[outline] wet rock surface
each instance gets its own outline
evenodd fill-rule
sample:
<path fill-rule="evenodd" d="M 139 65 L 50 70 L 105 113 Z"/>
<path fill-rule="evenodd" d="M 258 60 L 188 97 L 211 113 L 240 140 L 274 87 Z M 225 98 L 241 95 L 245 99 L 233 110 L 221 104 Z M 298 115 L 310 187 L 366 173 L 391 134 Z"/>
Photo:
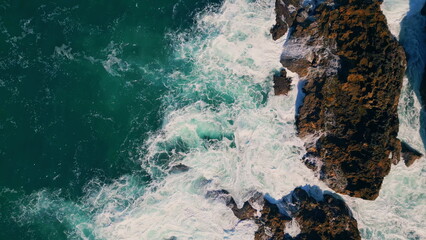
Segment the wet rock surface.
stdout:
<path fill-rule="evenodd" d="M 405 54 L 403 49 L 389 31 L 385 18 L 380 8 L 381 1 L 367 0 L 325 0 L 315 6 L 299 8 L 292 30 L 284 46 L 281 62 L 284 67 L 298 74 L 307 81 L 303 89 L 305 97 L 296 120 L 299 136 L 305 140 L 307 152 L 304 161 L 307 166 L 317 172 L 320 178 L 331 188 L 337 192 L 371 200 L 377 198 L 384 177 L 389 173 L 392 162 L 399 162 L 401 144 L 397 138 L 399 127 L 397 109 L 402 82 L 406 65 Z"/>
<path fill-rule="evenodd" d="M 409 167 L 417 160 L 421 158 L 423 155 L 418 151 L 413 148 L 406 143 L 405 142 L 401 142 L 401 154 L 403 159 L 406 166 Z"/>
<path fill-rule="evenodd" d="M 294 23 L 298 11 L 301 7 L 301 2 L 303 2 L 303 0 L 276 0 L 275 6 L 276 18 L 276 23 L 270 31 L 274 40 L 276 40 L 280 38 L 286 34 L 288 30 L 293 24 L 293 21 Z"/>
<path fill-rule="evenodd" d="M 291 89 L 291 85 L 292 79 L 288 77 L 286 72 L 285 69 L 282 69 L 279 75 L 274 75 L 273 79 L 274 85 L 274 94 L 277 95 L 287 95 L 288 93 Z"/>
<path fill-rule="evenodd" d="M 254 220 L 259 227 L 255 234 L 255 240 L 284 239 L 328 240 L 335 239 L 344 239 L 348 240 L 355 239 L 361 239 L 357 226 L 357 222 L 352 216 L 351 212 L 344 201 L 333 195 L 328 193 L 322 193 L 318 188 L 314 197 L 308 190 L 298 187 L 291 193 L 275 203 L 273 203 L 262 196 L 257 195 L 244 204 L 243 208 L 239 209 L 232 205 L 233 199 L 226 193 L 222 192 L 222 197 L 227 196 L 227 202 L 234 212 L 235 215 L 242 220 Z M 254 205 L 261 206 L 261 210 L 256 210 Z"/>

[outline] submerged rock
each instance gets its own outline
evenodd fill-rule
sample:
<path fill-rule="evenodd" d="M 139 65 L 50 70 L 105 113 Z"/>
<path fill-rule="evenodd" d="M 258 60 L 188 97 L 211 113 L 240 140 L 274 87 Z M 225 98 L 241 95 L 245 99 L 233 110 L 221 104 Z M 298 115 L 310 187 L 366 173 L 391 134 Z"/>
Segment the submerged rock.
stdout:
<path fill-rule="evenodd" d="M 169 171 L 170 174 L 176 174 L 185 172 L 189 171 L 190 167 L 187 166 L 183 164 L 179 163 L 180 164 L 174 165 L 172 166 Z"/>
<path fill-rule="evenodd" d="M 242 220 L 252 219 L 258 225 L 258 229 L 255 234 L 255 240 L 284 239 L 305 239 L 313 240 L 317 239 L 321 240 L 342 239 L 348 240 L 355 239 L 361 239 L 357 226 L 357 222 L 352 216 L 351 212 L 344 201 L 331 194 L 321 192 L 320 196 L 312 196 L 309 191 L 298 187 L 293 192 L 276 203 L 272 203 L 266 199 L 259 198 L 258 196 L 245 203 L 243 208 L 239 210 L 236 216 Z M 260 213 L 253 207 L 254 203 L 262 206 Z"/>
<path fill-rule="evenodd" d="M 403 49 L 389 31 L 385 17 L 379 8 L 382 1 L 370 0 L 325 0 L 310 8 L 300 9 L 299 13 L 300 19 L 293 23 L 293 29 L 284 47 L 281 62 L 284 67 L 298 74 L 307 81 L 303 89 L 305 97 L 296 120 L 299 137 L 305 140 L 307 152 L 304 161 L 307 166 L 318 172 L 319 176 L 331 188 L 337 192 L 371 200 L 377 198 L 384 177 L 389 173 L 392 162 L 398 162 L 400 154 L 400 143 L 397 137 L 399 126 L 397 110 L 404 72 L 406 65 L 405 54 Z"/>

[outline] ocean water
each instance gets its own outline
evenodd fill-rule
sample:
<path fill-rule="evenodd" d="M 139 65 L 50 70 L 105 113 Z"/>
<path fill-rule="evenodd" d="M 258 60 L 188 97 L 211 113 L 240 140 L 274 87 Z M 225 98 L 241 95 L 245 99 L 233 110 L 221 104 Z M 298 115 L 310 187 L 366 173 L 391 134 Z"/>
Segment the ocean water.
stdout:
<path fill-rule="evenodd" d="M 0 4 L 1 55 L 0 92 L 2 96 L 0 118 L 0 186 L 0 239 L 251 239 L 256 228 L 252 221 L 238 221 L 222 201 L 204 197 L 208 190 L 227 189 L 240 206 L 258 190 L 279 199 L 298 186 L 309 184 L 329 190 L 300 160 L 304 153 L 303 142 L 297 138 L 294 123 L 299 80 L 294 74 L 293 89 L 288 96 L 273 96 L 272 77 L 281 67 L 279 61 L 284 39 L 274 42 L 268 32 L 275 20 L 273 0 L 171 1 L 143 1 L 129 0 L 116 3 L 101 3 L 94 1 L 45 3 L 5 1 Z M 425 158 L 408 168 L 401 164 L 395 166 L 384 182 L 379 198 L 375 201 L 367 201 L 343 196 L 357 219 L 363 239 L 426 239 Z M 400 137 L 424 153 L 420 130 L 420 106 L 411 79 L 406 78 L 400 102 Z M 385 0 L 383 7 L 393 34 L 401 39 L 418 39 L 407 31 L 412 25 L 400 26 L 410 7 L 409 0 Z M 178 163 L 190 167 L 186 172 L 173 170 Z M 416 0 L 411 5 L 421 6 L 424 1 Z"/>

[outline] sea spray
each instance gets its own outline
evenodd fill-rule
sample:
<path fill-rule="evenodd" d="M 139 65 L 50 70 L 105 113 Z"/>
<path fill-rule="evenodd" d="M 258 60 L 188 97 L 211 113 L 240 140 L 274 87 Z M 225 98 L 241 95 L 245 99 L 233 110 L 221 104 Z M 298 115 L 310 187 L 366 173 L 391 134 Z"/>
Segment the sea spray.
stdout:
<path fill-rule="evenodd" d="M 273 96 L 272 75 L 281 67 L 279 62 L 283 41 L 273 42 L 268 32 L 275 18 L 273 0 L 226 0 L 218 10 L 209 9 L 198 14 L 194 28 L 187 32 L 170 33 L 169 37 L 174 43 L 176 67 L 167 77 L 166 85 L 169 92 L 164 98 L 164 117 L 161 129 L 152 134 L 148 142 L 142 148 L 146 154 L 140 159 L 141 165 L 151 183 L 139 178 L 139 172 L 116 179 L 113 183 L 105 184 L 95 180 L 86 187 L 86 196 L 76 202 L 70 202 L 55 194 L 42 191 L 31 195 L 19 215 L 21 222 L 30 222 L 37 218 L 46 216 L 66 223 L 68 238 L 99 239 L 200 239 L 251 239 L 257 227 L 250 221 L 239 222 L 228 207 L 219 200 L 205 198 L 207 190 L 225 189 L 230 192 L 240 206 L 256 191 L 267 193 L 277 200 L 297 187 L 308 184 L 320 186 L 324 190 L 328 189 L 300 160 L 304 153 L 303 142 L 297 137 L 294 122 L 298 92 L 298 78 L 293 74 L 293 89 L 288 96 Z M 426 237 L 424 224 L 425 160 L 421 159 L 409 169 L 401 164 L 394 168 L 385 179 L 379 198 L 375 201 L 366 201 L 344 196 L 358 221 L 364 239 L 420 239 Z M 421 145 L 415 111 L 409 116 L 402 112 L 400 137 L 416 147 Z M 407 105 L 406 101 L 414 96 L 404 88 L 400 105 L 411 110 L 419 105 Z M 169 169 L 176 164 L 183 164 L 189 167 L 188 171 L 170 174 Z M 390 25 L 398 26 L 389 19 Z"/>
<path fill-rule="evenodd" d="M 142 160 L 142 165 L 155 175 L 159 172 L 166 173 L 170 163 L 182 163 L 190 168 L 187 172 L 167 175 L 152 186 L 152 190 L 135 202 L 128 214 L 122 221 L 112 222 L 110 226 L 99 228 L 99 235 L 108 238 L 130 239 L 139 237 L 151 239 L 176 237 L 186 239 L 220 239 L 231 236 L 236 239 L 246 239 L 255 229 L 251 223 L 239 223 L 223 202 L 204 198 L 208 190 L 226 189 L 233 195 L 239 205 L 252 196 L 253 191 L 257 190 L 267 192 L 277 199 L 296 187 L 310 182 L 319 183 L 312 172 L 308 171 L 299 160 L 304 153 L 303 144 L 296 136 L 294 121 L 297 88 L 287 97 L 273 97 L 271 82 L 272 76 L 280 67 L 279 59 L 282 42 L 273 42 L 268 33 L 274 18 L 273 1 L 248 2 L 244 1 L 226 1 L 217 12 L 203 12 L 197 20 L 197 24 L 191 32 L 178 34 L 175 55 L 177 60 L 192 63 L 191 71 L 187 72 L 177 69 L 171 75 L 167 84 L 171 93 L 165 100 L 168 104 L 162 130 L 153 136 L 147 145 L 148 153 Z"/>

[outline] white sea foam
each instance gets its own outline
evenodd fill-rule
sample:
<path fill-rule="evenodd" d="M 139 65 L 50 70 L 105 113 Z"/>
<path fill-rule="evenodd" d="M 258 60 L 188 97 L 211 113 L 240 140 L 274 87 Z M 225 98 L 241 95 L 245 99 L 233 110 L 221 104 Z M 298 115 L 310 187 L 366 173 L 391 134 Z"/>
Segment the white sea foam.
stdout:
<path fill-rule="evenodd" d="M 290 236 L 295 237 L 299 234 L 300 234 L 301 230 L 299 225 L 297 221 L 294 218 L 293 220 L 287 223 L 285 227 L 286 231 Z"/>
<path fill-rule="evenodd" d="M 130 64 L 123 60 L 118 57 L 122 52 L 123 45 L 121 44 L 117 44 L 113 42 L 110 42 L 110 43 L 104 51 L 107 53 L 107 59 L 102 62 L 102 64 L 104 68 L 110 75 L 115 76 L 121 76 L 121 74 L 120 73 L 128 71 L 130 67 Z"/>
<path fill-rule="evenodd" d="M 401 27 L 400 29 L 400 24 L 402 20 L 408 11 L 409 9 L 409 0 L 385 0 L 382 4 L 381 8 L 387 19 L 389 28 L 393 35 L 394 35 L 398 37 Z"/>
<path fill-rule="evenodd" d="M 63 43 L 60 47 L 56 46 L 54 50 L 54 56 L 57 56 L 65 58 L 70 60 L 74 60 L 74 56 L 72 52 L 72 48 L 64 44 Z"/>
<path fill-rule="evenodd" d="M 198 17 L 198 24 L 191 32 L 178 35 L 181 41 L 176 43 L 176 55 L 179 59 L 193 63 L 192 71 L 187 75 L 178 70 L 173 73 L 167 85 L 173 90 L 167 101 L 184 100 L 190 105 L 182 107 L 169 106 L 162 130 L 151 138 L 148 144 L 148 154 L 143 160 L 143 164 L 153 176 L 159 171 L 166 172 L 166 168 L 158 155 L 164 152 L 168 157 L 167 161 L 178 161 L 190 167 L 188 172 L 168 175 L 132 205 L 120 219 L 98 228 L 97 232 L 98 236 L 111 239 L 166 239 L 174 236 L 178 239 L 246 239 L 253 234 L 256 227 L 251 221 L 239 222 L 223 202 L 204 198 L 208 190 L 227 189 L 240 206 L 252 196 L 253 189 L 264 192 L 278 199 L 292 191 L 296 186 L 305 185 L 309 183 L 321 185 L 325 188 L 299 160 L 304 153 L 303 142 L 297 138 L 294 124 L 295 102 L 297 95 L 297 87 L 287 96 L 273 96 L 271 84 L 272 73 L 280 68 L 279 60 L 282 42 L 273 42 L 268 32 L 273 23 L 274 17 L 273 1 L 252 1 L 236 0 L 224 2 L 222 7 L 216 12 L 205 12 Z M 102 222 L 103 214 L 100 214 L 95 218 Z M 178 144 L 181 150 L 175 150 Z"/>
<path fill-rule="evenodd" d="M 270 194 L 271 198 L 279 199 L 298 186 L 317 185 L 324 190 L 329 190 L 300 160 L 304 153 L 303 143 L 296 135 L 294 121 L 296 101 L 298 93 L 298 77 L 294 76 L 293 89 L 288 96 L 273 96 L 271 80 L 272 73 L 280 68 L 279 59 L 283 42 L 273 42 L 268 32 L 275 18 L 273 0 L 226 0 L 218 11 L 203 11 L 198 17 L 196 26 L 189 32 L 173 35 L 177 60 L 193 64 L 190 73 L 176 68 L 166 84 L 170 89 L 170 94 L 163 98 L 167 107 L 162 129 L 151 137 L 146 146 L 147 154 L 141 161 L 143 167 L 155 181 L 147 188 L 134 179 L 137 175 L 125 176 L 108 185 L 92 183 L 80 206 L 48 195 L 44 191 L 30 197 L 33 203 L 23 207 L 24 217 L 35 216 L 42 211 L 63 212 L 59 219 L 73 225 L 71 238 L 76 235 L 85 239 L 203 239 L 251 239 L 257 226 L 251 221 L 239 221 L 222 201 L 205 198 L 207 190 L 227 189 L 239 205 L 251 197 L 254 190 Z M 410 168 L 400 165 L 393 168 L 389 176 L 385 178 L 379 198 L 375 201 L 366 201 L 344 196 L 358 221 L 363 239 L 419 239 L 426 238 L 424 218 L 425 214 L 425 159 L 421 159 Z M 411 90 L 404 88 L 400 104 L 401 124 L 400 137 L 418 149 L 422 149 L 419 133 L 419 105 Z M 400 2 L 389 0 L 384 3 L 388 9 L 387 16 L 394 35 L 399 32 L 398 23 L 401 19 Z M 168 174 L 169 164 L 177 162 L 187 165 L 190 169 L 183 173 Z M 121 67 L 115 62 L 105 68 L 112 74 L 119 74 Z M 298 233 L 297 225 L 292 225 L 293 235 Z"/>

